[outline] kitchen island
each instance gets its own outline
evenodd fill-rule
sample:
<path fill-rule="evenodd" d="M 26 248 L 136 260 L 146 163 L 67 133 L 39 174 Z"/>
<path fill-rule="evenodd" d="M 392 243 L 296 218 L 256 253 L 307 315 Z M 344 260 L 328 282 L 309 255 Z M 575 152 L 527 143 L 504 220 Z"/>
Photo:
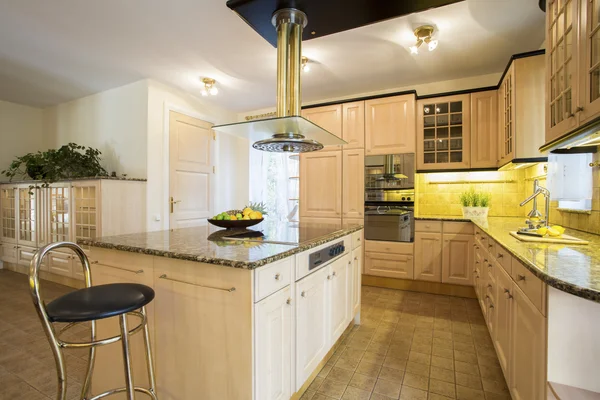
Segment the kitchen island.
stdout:
<path fill-rule="evenodd" d="M 227 231 L 209 226 L 124 235 L 81 241 L 80 245 L 89 246 L 93 283 L 136 282 L 153 287 L 157 296 L 148 308 L 159 399 L 253 399 L 257 400 L 288 399 L 303 388 L 354 319 L 359 320 L 362 259 L 362 225 L 345 226 L 299 223 L 263 223 L 247 230 Z M 121 368 L 114 368 L 122 358 L 118 345 L 98 349 L 92 391 L 96 393 L 122 384 Z M 132 342 L 136 386 L 147 385 L 141 337 L 134 336 Z M 112 334 L 118 327 L 113 321 L 105 320 L 98 324 L 98 335 Z"/>

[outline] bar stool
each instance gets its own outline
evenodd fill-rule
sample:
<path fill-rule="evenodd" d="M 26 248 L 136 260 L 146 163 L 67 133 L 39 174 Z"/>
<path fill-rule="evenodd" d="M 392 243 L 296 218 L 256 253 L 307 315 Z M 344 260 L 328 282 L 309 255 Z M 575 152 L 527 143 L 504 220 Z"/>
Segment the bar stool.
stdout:
<path fill-rule="evenodd" d="M 69 242 L 56 242 L 40 248 L 35 254 L 30 264 L 29 281 L 33 302 L 51 346 L 56 364 L 58 381 L 57 400 L 65 400 L 67 388 L 66 366 L 63 353 L 63 348 L 89 348 L 89 359 L 81 394 L 81 400 L 97 400 L 118 393 L 126 393 L 128 400 L 134 400 L 134 392 L 146 393 L 152 400 L 157 400 L 155 380 L 145 306 L 154 299 L 155 294 L 152 288 L 141 284 L 123 283 L 92 286 L 89 260 L 79 245 Z M 47 305 L 41 300 L 39 278 L 39 272 L 42 261 L 49 252 L 58 249 L 71 249 L 78 257 L 84 269 L 85 288 L 70 293 L 54 300 Z M 115 343 L 121 341 L 122 346 L 126 387 L 112 389 L 92 397 L 88 397 L 94 365 L 96 347 Z M 131 368 L 131 360 L 129 347 L 130 336 L 143 330 L 145 350 L 150 388 L 146 388 L 134 386 Z M 59 337 L 69 329 L 84 322 L 91 322 L 91 341 L 82 343 L 66 342 Z M 118 316 L 120 325 L 120 334 L 112 337 L 96 340 L 96 320 Z M 140 321 L 132 330 L 128 327 L 127 315 L 138 317 Z M 68 323 L 57 332 L 54 325 L 55 322 Z"/>

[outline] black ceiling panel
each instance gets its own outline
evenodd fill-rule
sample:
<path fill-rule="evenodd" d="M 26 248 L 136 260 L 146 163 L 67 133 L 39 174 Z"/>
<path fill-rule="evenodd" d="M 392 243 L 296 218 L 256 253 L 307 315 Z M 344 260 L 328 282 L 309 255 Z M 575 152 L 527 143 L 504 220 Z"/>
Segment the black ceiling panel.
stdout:
<path fill-rule="evenodd" d="M 303 33 L 303 40 L 308 40 L 348 30 L 386 20 L 450 4 L 457 3 L 464 0 L 228 0 L 226 4 L 244 20 L 261 36 L 274 46 L 276 46 L 276 32 L 271 22 L 272 15 L 276 10 L 284 8 L 296 8 L 306 13 L 308 18 L 308 24 Z"/>

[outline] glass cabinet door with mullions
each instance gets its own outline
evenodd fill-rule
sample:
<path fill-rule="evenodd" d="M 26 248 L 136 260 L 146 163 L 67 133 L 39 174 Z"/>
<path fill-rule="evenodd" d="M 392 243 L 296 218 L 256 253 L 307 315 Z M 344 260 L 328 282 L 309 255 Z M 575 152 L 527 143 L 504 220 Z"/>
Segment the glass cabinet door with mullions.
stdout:
<path fill-rule="evenodd" d="M 12 243 L 16 243 L 17 239 L 16 232 L 17 234 L 17 226 L 16 199 L 17 189 L 13 187 L 4 187 L 0 189 L 0 223 L 1 225 L 0 238 L 3 242 Z"/>
<path fill-rule="evenodd" d="M 451 96 L 422 100 L 418 100 L 418 126 L 417 130 L 418 140 L 418 150 L 417 170 L 433 170 L 469 168 L 470 162 L 470 95 Z"/>

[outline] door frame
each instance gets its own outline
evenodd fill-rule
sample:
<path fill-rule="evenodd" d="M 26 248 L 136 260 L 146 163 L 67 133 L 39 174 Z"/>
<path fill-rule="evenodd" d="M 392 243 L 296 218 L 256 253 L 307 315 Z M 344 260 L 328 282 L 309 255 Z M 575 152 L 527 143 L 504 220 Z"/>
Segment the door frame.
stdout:
<path fill-rule="evenodd" d="M 170 102 L 164 102 L 163 133 L 163 196 L 163 216 L 162 227 L 164 231 L 170 229 L 170 210 L 169 206 L 170 188 L 170 111 L 172 111 L 213 124 L 216 124 L 215 118 L 186 108 Z M 213 161 L 214 166 L 219 166 L 218 156 L 219 152 L 219 136 L 215 130 L 215 136 L 214 145 L 212 152 Z M 217 184 L 216 173 L 213 173 L 211 179 L 210 184 L 213 190 L 212 201 L 213 208 L 216 200 L 216 194 L 218 190 Z M 210 209 L 211 213 L 215 210 Z"/>

